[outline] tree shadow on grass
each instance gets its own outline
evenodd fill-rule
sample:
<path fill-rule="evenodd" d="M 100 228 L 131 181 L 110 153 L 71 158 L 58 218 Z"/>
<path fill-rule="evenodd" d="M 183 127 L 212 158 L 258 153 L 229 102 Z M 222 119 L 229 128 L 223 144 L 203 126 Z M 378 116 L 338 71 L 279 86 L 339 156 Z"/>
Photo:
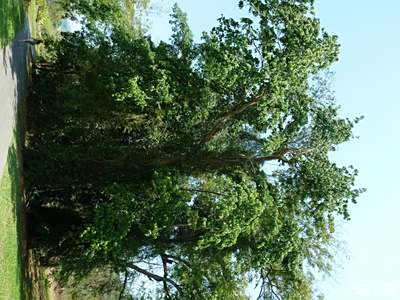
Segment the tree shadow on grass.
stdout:
<path fill-rule="evenodd" d="M 15 138 L 8 151 L 7 164 L 7 170 L 5 170 L 10 179 L 8 188 L 9 192 L 9 203 L 12 208 L 11 213 L 12 211 L 12 222 L 9 226 L 16 226 L 16 249 L 13 250 L 17 253 L 15 265 L 16 265 L 16 286 L 19 287 L 19 291 L 20 299 L 31 299 L 30 294 L 30 289 L 27 271 L 27 244 L 26 242 L 27 238 L 25 222 L 25 202 L 23 190 L 22 164 L 21 151 L 21 144 L 22 140 L 21 133 L 15 130 L 14 134 Z"/>
<path fill-rule="evenodd" d="M 22 25 L 24 17 L 23 5 L 21 0 L 1 0 L 0 3 L 0 46 L 1 48 L 7 45 L 14 37 L 20 29 Z"/>
<path fill-rule="evenodd" d="M 22 163 L 22 149 L 24 144 L 25 128 L 26 105 L 25 100 L 29 86 L 28 67 L 29 63 L 25 49 L 20 49 L 27 45 L 20 45 L 14 42 L 11 48 L 13 55 L 10 61 L 11 71 L 16 76 L 17 84 L 14 94 L 16 100 L 14 104 L 14 112 L 16 123 L 13 134 L 14 138 L 8 150 L 6 169 L 4 171 L 10 178 L 8 190 L 9 190 L 9 200 L 12 207 L 12 222 L 11 226 L 16 226 L 16 240 L 17 240 L 15 252 L 17 253 L 16 274 L 17 285 L 19 288 L 20 299 L 31 299 L 32 287 L 28 270 L 28 252 L 27 247 L 26 218 L 25 210 L 26 206 L 24 191 Z"/>
<path fill-rule="evenodd" d="M 8 150 L 6 169 L 4 171 L 4 175 L 1 181 L 0 190 L 2 226 L 1 231 L 1 257 L 2 261 L 0 270 L 2 277 L 0 281 L 4 286 L 0 287 L 3 289 L 1 294 L 9 299 L 20 299 L 24 291 L 24 261 L 26 257 L 24 249 L 24 240 L 23 236 L 25 231 L 23 226 L 24 214 L 23 204 L 21 201 L 21 165 L 16 143 L 15 138 Z"/>
<path fill-rule="evenodd" d="M 32 268 L 28 251 L 28 239 L 26 221 L 26 200 L 24 190 L 24 183 L 22 165 L 22 149 L 24 141 L 25 111 L 24 105 L 20 105 L 20 109 L 18 113 L 18 118 L 17 127 L 14 133 L 14 141 L 8 151 L 8 158 L 7 169 L 10 180 L 9 194 L 12 207 L 13 225 L 16 226 L 16 231 L 17 249 L 15 249 L 17 254 L 16 271 L 16 279 L 18 283 L 20 299 L 23 300 L 37 299 L 33 298 L 35 286 L 34 286 L 36 278 L 35 279 L 32 273 Z"/>
<path fill-rule="evenodd" d="M 7 159 L 7 163 L 4 170 L 4 175 L 8 176 L 6 191 L 4 191 L 4 196 L 7 201 L 8 213 L 8 222 L 7 226 L 10 230 L 10 239 L 14 239 L 10 257 L 13 260 L 12 265 L 16 268 L 12 273 L 14 278 L 10 278 L 10 284 L 12 280 L 15 285 L 13 293 L 16 293 L 15 289 L 18 289 L 19 299 L 33 299 L 31 292 L 32 289 L 28 274 L 27 261 L 27 238 L 25 222 L 25 202 L 23 190 L 22 154 L 22 149 L 24 141 L 25 114 L 25 100 L 29 86 L 29 82 L 28 72 L 30 56 L 27 51 L 29 46 L 18 41 L 29 36 L 29 28 L 26 17 L 24 26 L 22 26 L 25 14 L 23 9 L 22 0 L 0 0 L 0 48 L 3 48 L 3 59 L 2 63 L 5 71 L 10 72 L 16 83 L 13 93 L 13 108 L 16 127 L 13 132 L 14 138 L 8 150 Z M 7 51 L 11 55 L 5 55 L 6 46 L 10 44 Z M 14 39 L 12 44 L 9 43 Z"/>

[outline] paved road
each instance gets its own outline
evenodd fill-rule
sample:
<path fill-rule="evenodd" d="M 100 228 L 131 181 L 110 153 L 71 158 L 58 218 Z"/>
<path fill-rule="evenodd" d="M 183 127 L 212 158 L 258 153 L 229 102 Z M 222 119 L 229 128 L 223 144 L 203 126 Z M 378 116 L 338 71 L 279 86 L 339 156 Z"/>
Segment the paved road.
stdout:
<path fill-rule="evenodd" d="M 22 29 L 11 44 L 0 50 L 0 178 L 2 176 L 7 157 L 8 150 L 13 134 L 15 123 L 18 103 L 26 97 L 28 74 L 27 76 L 28 60 L 28 56 L 27 54 L 30 46 L 23 42 L 18 41 L 30 36 L 29 23 L 27 17 L 25 23 Z"/>

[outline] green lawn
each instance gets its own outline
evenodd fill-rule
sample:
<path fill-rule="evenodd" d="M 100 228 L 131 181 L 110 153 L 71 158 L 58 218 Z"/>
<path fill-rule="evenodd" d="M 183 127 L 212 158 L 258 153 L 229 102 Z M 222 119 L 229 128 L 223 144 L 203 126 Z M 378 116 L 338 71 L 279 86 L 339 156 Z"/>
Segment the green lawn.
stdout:
<path fill-rule="evenodd" d="M 20 139 L 15 132 L 11 146 L 9 148 L 7 161 L 2 178 L 0 182 L 0 300 L 25 300 L 46 299 L 47 289 L 45 278 L 37 262 L 33 261 L 34 257 L 30 256 L 28 262 L 26 247 L 26 237 L 24 227 L 24 206 L 22 201 L 21 172 Z"/>
<path fill-rule="evenodd" d="M 24 13 L 23 10 L 23 5 L 22 0 L 0 0 L 0 48 L 1 48 L 8 44 L 14 37 L 21 27 L 23 20 Z"/>
<path fill-rule="evenodd" d="M 22 240 L 21 212 L 20 181 L 20 168 L 15 139 L 9 149 L 8 158 L 0 184 L 0 249 L 0 299 L 21 299 L 23 292 L 23 271 Z"/>
<path fill-rule="evenodd" d="M 23 299 L 25 295 L 24 288 L 25 284 L 23 271 L 24 269 L 23 265 L 24 259 L 22 247 L 22 233 L 21 200 L 20 178 L 21 174 L 20 161 L 17 149 L 17 140 L 14 138 L 8 152 L 7 162 L 4 169 L 3 175 L 0 179 L 0 299 Z M 6 46 L 14 37 L 20 29 L 23 21 L 24 14 L 22 1 L 18 0 L 0 0 L 0 48 Z"/>
<path fill-rule="evenodd" d="M 26 236 L 24 232 L 24 218 L 22 197 L 23 191 L 21 161 L 22 163 L 21 150 L 25 113 L 25 103 L 18 108 L 18 118 L 13 140 L 9 148 L 7 162 L 0 178 L 0 300 L 24 300 L 47 299 L 56 299 L 50 289 L 45 271 L 39 264 L 35 255 L 27 255 L 26 248 Z M 21 27 L 24 14 L 24 0 L 0 0 L 0 49 L 6 46 L 15 36 Z M 30 23 L 32 37 L 41 36 L 40 32 L 54 30 L 50 25 L 47 8 L 43 0 L 30 0 L 26 10 Z"/>
<path fill-rule="evenodd" d="M 22 221 L 23 219 L 21 211 L 22 206 L 21 199 L 21 173 L 20 158 L 17 149 L 17 134 L 15 131 L 13 140 L 9 148 L 7 160 L 4 170 L 0 179 L 0 300 L 15 300 L 27 298 L 25 293 L 24 266 L 25 257 L 23 249 L 23 230 Z M 0 48 L 6 46 L 14 37 L 20 29 L 23 21 L 24 14 L 22 0 L 0 0 Z"/>

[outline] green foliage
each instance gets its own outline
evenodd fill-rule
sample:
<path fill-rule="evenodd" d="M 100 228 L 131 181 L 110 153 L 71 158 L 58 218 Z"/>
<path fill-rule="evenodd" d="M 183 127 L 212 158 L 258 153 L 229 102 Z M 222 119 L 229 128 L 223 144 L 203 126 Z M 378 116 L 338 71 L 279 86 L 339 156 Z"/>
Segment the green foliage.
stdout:
<path fill-rule="evenodd" d="M 117 273 L 110 267 L 107 266 L 102 268 L 94 268 L 82 279 L 76 280 L 78 278 L 70 277 L 67 283 L 63 287 L 62 297 L 66 299 L 80 299 L 84 300 L 103 299 L 119 299 L 119 295 L 122 288 L 122 283 Z M 128 300 L 133 299 L 127 296 L 120 299 Z"/>
<path fill-rule="evenodd" d="M 106 24 L 111 23 L 120 25 L 126 22 L 130 23 L 134 22 L 135 11 L 145 8 L 149 5 L 149 0 L 117 0 L 119 1 L 111 0 L 62 0 L 61 3 L 68 16 L 73 18 L 78 15 L 86 18 L 82 21 L 90 26 L 90 23 L 103 22 Z"/>
<path fill-rule="evenodd" d="M 331 249 L 336 217 L 349 219 L 348 206 L 362 191 L 353 187 L 357 172 L 351 167 L 340 167 L 329 160 L 329 155 L 338 145 L 351 139 L 354 122 L 340 117 L 323 73 L 338 57 L 337 39 L 322 30 L 313 10 L 312 1 L 298 0 L 239 1 L 239 6 L 248 9 L 253 17 L 237 20 L 221 17 L 217 26 L 203 36 L 200 44 L 194 43 L 185 14 L 175 5 L 173 9 L 171 41 L 157 44 L 123 20 L 115 21 L 125 2 L 100 1 L 89 7 L 90 2 L 69 1 L 69 11 L 83 14 L 87 19 L 82 32 L 64 33 L 60 41 L 48 41 L 48 60 L 36 64 L 35 93 L 30 101 L 29 136 L 25 155 L 27 184 L 31 201 L 41 207 L 60 207 L 80 216 L 76 226 L 67 226 L 54 246 L 45 253 L 49 262 L 56 256 L 64 277 L 80 278 L 93 269 L 111 268 L 114 273 L 127 275 L 125 284 L 135 284 L 145 277 L 159 284 L 153 291 L 136 290 L 136 296 L 146 298 L 148 293 L 157 299 L 246 299 L 245 289 L 249 282 L 259 282 L 260 299 L 311 299 L 313 292 L 313 270 L 329 272 L 332 261 Z"/>
<path fill-rule="evenodd" d="M 115 186 L 105 190 L 109 197 L 107 203 L 99 203 L 95 208 L 95 212 L 92 223 L 82 232 L 80 237 L 83 243 L 88 243 L 89 247 L 85 249 L 84 255 L 87 256 L 87 260 L 89 261 L 97 255 L 106 257 L 110 260 L 110 255 L 117 255 L 121 250 L 121 240 L 125 238 L 129 231 L 132 221 L 135 217 L 133 213 L 134 211 L 132 194 L 120 187 L 119 186 L 117 191 Z M 118 257 L 113 257 L 114 262 Z"/>

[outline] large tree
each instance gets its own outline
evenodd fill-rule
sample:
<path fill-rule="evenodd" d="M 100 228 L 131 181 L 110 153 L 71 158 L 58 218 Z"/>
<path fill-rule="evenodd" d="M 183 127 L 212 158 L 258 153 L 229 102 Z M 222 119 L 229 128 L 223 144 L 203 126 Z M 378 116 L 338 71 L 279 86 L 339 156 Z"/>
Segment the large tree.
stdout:
<path fill-rule="evenodd" d="M 151 297 L 162 299 L 246 299 L 245 290 L 248 284 L 259 283 L 260 299 L 311 299 L 313 292 L 313 270 L 329 271 L 335 219 L 339 214 L 348 219 L 348 202 L 355 201 L 361 190 L 353 188 L 356 171 L 351 167 L 340 167 L 329 159 L 329 152 L 351 138 L 354 121 L 340 118 L 332 96 L 327 87 L 324 73 L 338 57 L 338 40 L 324 31 L 315 15 L 312 0 L 239 0 L 239 7 L 249 11 L 249 17 L 238 20 L 222 17 L 209 33 L 204 33 L 200 43 L 195 43 L 183 12 L 174 5 L 171 23 L 173 32 L 170 42 L 154 43 L 139 30 L 100 18 L 96 26 L 87 23 L 80 32 L 64 33 L 62 39 L 49 45 L 49 60 L 36 65 L 35 89 L 30 104 L 25 165 L 31 217 L 36 226 L 32 231 L 33 246 L 44 248 L 49 262 L 57 263 L 65 276 L 79 276 L 95 268 L 112 268 L 115 272 L 126 275 L 126 283 L 145 276 L 156 284 Z"/>

